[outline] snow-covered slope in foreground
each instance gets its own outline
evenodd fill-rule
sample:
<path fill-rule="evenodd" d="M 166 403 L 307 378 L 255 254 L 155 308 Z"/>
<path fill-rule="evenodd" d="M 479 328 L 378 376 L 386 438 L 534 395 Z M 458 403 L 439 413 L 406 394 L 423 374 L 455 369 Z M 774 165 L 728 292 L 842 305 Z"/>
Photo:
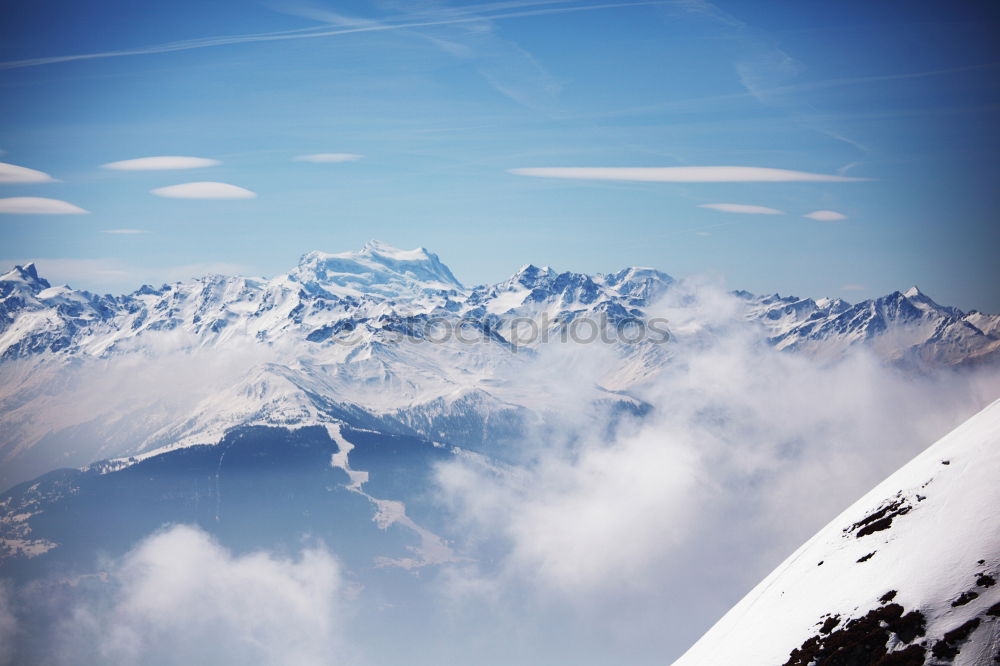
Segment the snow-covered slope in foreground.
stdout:
<path fill-rule="evenodd" d="M 831 522 L 776 569 L 708 631 L 674 666 L 716 666 L 725 664 L 801 666 L 891 664 L 901 665 L 946 664 L 984 665 L 1000 663 L 1000 457 L 1000 404 L 998 400 L 919 455 Z"/>

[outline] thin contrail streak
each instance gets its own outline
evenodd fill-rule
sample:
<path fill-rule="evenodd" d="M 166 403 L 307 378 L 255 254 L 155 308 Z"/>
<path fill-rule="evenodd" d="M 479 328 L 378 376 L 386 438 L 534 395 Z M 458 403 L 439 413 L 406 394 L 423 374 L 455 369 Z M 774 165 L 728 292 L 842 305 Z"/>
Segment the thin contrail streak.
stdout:
<path fill-rule="evenodd" d="M 757 94 L 775 94 L 805 92 L 887 81 L 916 79 L 982 70 L 1000 68 L 1000 62 L 992 62 L 956 67 L 894 74 L 821 80 L 768 88 L 758 89 Z M 577 115 L 570 118 L 599 118 L 638 115 L 663 111 L 693 109 L 700 105 L 753 98 L 758 95 L 748 90 L 738 92 L 684 99 L 589 114 Z"/>
<path fill-rule="evenodd" d="M 996 62 L 985 63 L 915 72 L 833 79 L 780 86 L 769 89 L 761 89 L 760 92 L 765 93 L 799 92 L 878 82 L 914 79 L 995 68 L 1000 67 L 1000 63 Z"/>
<path fill-rule="evenodd" d="M 328 37 L 355 33 L 376 32 L 478 22 L 616 8 L 665 4 L 664 0 L 642 0 L 630 2 L 530 10 L 494 14 L 483 16 L 466 16 L 448 19 L 383 24 L 379 23 L 331 30 L 312 28 L 274 32 L 216 37 L 167 43 L 134 49 L 38 58 L 0 62 L 0 70 L 21 68 L 76 61 L 174 52 L 245 43 Z"/>

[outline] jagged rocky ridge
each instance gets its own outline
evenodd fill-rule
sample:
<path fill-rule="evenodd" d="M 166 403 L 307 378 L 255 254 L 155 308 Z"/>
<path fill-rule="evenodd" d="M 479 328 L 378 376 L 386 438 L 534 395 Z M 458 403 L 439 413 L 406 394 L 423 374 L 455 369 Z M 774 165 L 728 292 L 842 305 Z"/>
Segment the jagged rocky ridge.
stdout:
<path fill-rule="evenodd" d="M 975 312 L 965 313 L 956 308 L 939 305 L 914 286 L 904 292 L 896 292 L 852 305 L 841 299 L 818 299 L 772 296 L 755 296 L 743 291 L 734 292 L 747 302 L 749 318 L 760 321 L 769 330 L 771 342 L 778 348 L 834 356 L 854 345 L 867 345 L 886 360 L 911 364 L 960 365 L 995 360 L 1000 352 L 1000 339 L 997 329 L 1000 316 Z"/>

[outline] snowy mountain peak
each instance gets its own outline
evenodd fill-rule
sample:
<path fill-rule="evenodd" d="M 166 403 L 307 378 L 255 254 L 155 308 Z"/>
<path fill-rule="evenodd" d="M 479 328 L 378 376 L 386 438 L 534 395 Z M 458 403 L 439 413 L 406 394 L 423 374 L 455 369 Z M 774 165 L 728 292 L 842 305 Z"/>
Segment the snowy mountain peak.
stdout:
<path fill-rule="evenodd" d="M 0 283 L 20 283 L 36 291 L 51 287 L 50 283 L 44 279 L 39 277 L 36 266 L 32 261 L 24 265 L 16 265 L 9 271 L 0 277 Z"/>
<path fill-rule="evenodd" d="M 842 311 L 852 305 L 840 298 L 823 297 L 815 300 L 815 303 L 818 308 L 822 310 L 835 311 Z"/>
<path fill-rule="evenodd" d="M 38 299 L 39 295 L 51 287 L 50 283 L 39 276 L 34 263 L 29 263 L 22 266 L 18 265 L 0 277 L 0 331 L 6 328 L 22 309 L 33 310 L 43 307 Z"/>
<path fill-rule="evenodd" d="M 615 289 L 623 296 L 648 302 L 656 299 L 674 281 L 671 276 L 658 270 L 651 268 L 633 266 L 611 274 L 603 276 L 603 280 L 606 285 Z"/>
<path fill-rule="evenodd" d="M 529 263 L 521 266 L 510 280 L 526 286 L 534 285 L 537 281 L 555 276 L 555 272 L 549 266 L 539 267 Z"/>
<path fill-rule="evenodd" d="M 34 262 L 30 262 L 22 266 L 15 266 L 15 269 L 19 270 L 21 274 L 32 279 L 38 279 L 38 275 L 37 271 L 36 266 Z"/>
<path fill-rule="evenodd" d="M 614 273 L 606 275 L 605 277 L 608 284 L 619 283 L 627 280 L 652 278 L 666 282 L 673 282 L 673 278 L 667 274 L 654 268 L 648 267 L 632 266 Z"/>
<path fill-rule="evenodd" d="M 297 267 L 287 276 L 312 292 L 323 291 L 335 296 L 361 297 L 366 294 L 375 294 L 392 298 L 438 292 L 463 291 L 464 287 L 454 276 L 448 267 L 441 262 L 437 255 L 422 248 L 402 250 L 376 240 L 366 242 L 360 251 L 333 254 L 315 251 L 303 255 Z"/>
<path fill-rule="evenodd" d="M 409 260 L 418 261 L 427 260 L 436 255 L 429 252 L 424 247 L 419 247 L 413 250 L 403 250 L 376 239 L 372 239 L 363 244 L 361 251 L 357 254 L 363 254 L 371 256 L 380 256 L 400 260 Z M 354 253 L 348 252 L 343 254 L 349 255 Z"/>
<path fill-rule="evenodd" d="M 953 307 L 940 305 L 924 293 L 916 286 L 913 286 L 902 294 L 910 303 L 919 309 L 933 311 L 949 316 L 959 318 L 963 317 L 965 313 L 958 309 Z"/>

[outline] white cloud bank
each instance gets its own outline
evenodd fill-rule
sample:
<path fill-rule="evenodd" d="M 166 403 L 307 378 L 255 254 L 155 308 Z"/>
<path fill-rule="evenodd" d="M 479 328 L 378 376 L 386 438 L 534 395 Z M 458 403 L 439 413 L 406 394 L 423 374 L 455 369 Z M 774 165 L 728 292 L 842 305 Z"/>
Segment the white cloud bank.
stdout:
<path fill-rule="evenodd" d="M 237 664 L 321 666 L 341 661 L 340 614 L 344 587 L 338 562 L 322 547 L 306 548 L 294 560 L 264 551 L 235 556 L 200 529 L 179 524 L 147 538 L 108 569 L 107 590 L 82 598 L 52 638 L 57 642 L 55 663 L 149 664 Z"/>
<path fill-rule="evenodd" d="M 818 210 L 807 214 L 803 217 L 818 221 L 840 221 L 848 218 L 847 216 L 838 212 L 830 210 Z"/>
<path fill-rule="evenodd" d="M 709 203 L 707 204 L 700 204 L 699 207 L 728 213 L 747 214 L 758 214 L 767 215 L 786 214 L 781 210 L 773 208 L 755 205 L 724 203 Z"/>
<path fill-rule="evenodd" d="M 31 183 L 56 182 L 49 174 L 36 170 L 12 164 L 0 162 L 0 183 Z"/>
<path fill-rule="evenodd" d="M 363 156 L 359 154 L 347 153 L 319 153 L 317 154 L 312 154 L 296 156 L 293 161 L 311 162 L 314 163 L 338 163 L 362 160 Z"/>
<path fill-rule="evenodd" d="M 516 175 L 568 179 L 649 182 L 856 182 L 868 179 L 762 167 L 722 166 L 698 166 L 694 167 L 567 167 L 521 168 L 510 169 L 509 172 Z"/>
<path fill-rule="evenodd" d="M 207 181 L 193 182 L 158 188 L 149 191 L 154 195 L 167 198 L 198 199 L 251 199 L 257 197 L 256 193 L 244 188 L 226 183 Z"/>
<path fill-rule="evenodd" d="M 39 197 L 11 197 L 7 198 L 0 198 L 0 214 L 85 214 L 87 211 L 73 204 L 61 200 Z"/>
<path fill-rule="evenodd" d="M 996 397 L 1000 382 L 997 372 L 912 377 L 887 366 L 860 349 L 835 362 L 779 351 L 763 342 L 765 333 L 741 319 L 745 304 L 719 287 L 685 282 L 675 287 L 655 314 L 671 321 L 673 358 L 660 377 L 638 395 L 654 408 L 648 417 L 609 436 L 606 422 L 582 398 L 564 401 L 566 422 L 577 424 L 566 433 L 550 428 L 524 438 L 523 450 L 505 451 L 506 465 L 469 455 L 439 466 L 436 479 L 440 496 L 465 532 L 454 538 L 457 551 L 477 564 L 451 568 L 448 583 L 452 596 L 470 616 L 510 625 L 510 634 L 545 627 L 532 646 L 558 646 L 567 663 L 615 663 L 614 655 L 628 650 L 630 664 L 670 663 L 745 592 L 799 544 L 851 502 L 967 416 Z M 569 383 L 550 367 L 534 376 L 566 390 L 594 384 L 575 378 Z"/>
<path fill-rule="evenodd" d="M 218 160 L 197 157 L 181 156 L 154 156 L 150 157 L 132 159 L 113 162 L 102 165 L 104 169 L 127 171 L 176 170 L 209 167 L 221 164 Z"/>
<path fill-rule="evenodd" d="M 363 647 L 395 642 L 410 658 L 359 663 L 473 663 L 485 665 L 548 663 L 648 665 L 670 663 L 753 584 L 829 518 L 997 391 L 997 378 L 986 387 L 973 375 L 908 378 L 860 352 L 837 362 L 819 362 L 766 345 L 763 332 L 742 318 L 744 303 L 720 287 L 683 282 L 651 313 L 670 319 L 675 357 L 658 381 L 637 395 L 655 408 L 644 421 L 609 432 L 607 419 L 587 401 L 605 366 L 595 360 L 596 346 L 550 348 L 518 374 L 518 383 L 541 396 L 578 429 L 544 428 L 503 451 L 507 467 L 470 453 L 438 468 L 436 491 L 451 510 L 449 544 L 472 559 L 420 572 L 428 599 L 424 605 L 406 596 L 404 584 L 384 595 L 377 583 L 360 590 L 359 602 L 398 609 L 365 617 L 348 635 Z M 306 635 L 322 642 L 325 625 L 316 619 L 330 608 L 337 618 L 338 583 L 327 583 L 327 597 L 306 587 L 303 580 L 325 580 L 302 562 L 268 554 L 234 556 L 190 528 L 176 528 L 147 541 L 109 571 L 113 592 L 105 602 L 88 601 L 65 632 L 56 624 L 51 635 L 72 637 L 65 662 L 156 665 L 177 663 L 306 664 L 320 650 L 305 642 L 283 660 L 272 653 Z M 103 366 L 95 381 L 109 389 L 87 391 L 100 408 L 122 414 L 119 401 L 149 400 L 161 410 L 175 409 L 231 383 L 226 376 L 252 366 L 240 350 L 187 356 L 183 366 L 157 352 L 154 376 L 126 367 L 111 373 Z M 74 398 L 71 405 L 93 419 L 94 411 Z M 324 663 L 343 663 L 334 645 Z M 198 383 L 188 392 L 180 381 Z"/>

